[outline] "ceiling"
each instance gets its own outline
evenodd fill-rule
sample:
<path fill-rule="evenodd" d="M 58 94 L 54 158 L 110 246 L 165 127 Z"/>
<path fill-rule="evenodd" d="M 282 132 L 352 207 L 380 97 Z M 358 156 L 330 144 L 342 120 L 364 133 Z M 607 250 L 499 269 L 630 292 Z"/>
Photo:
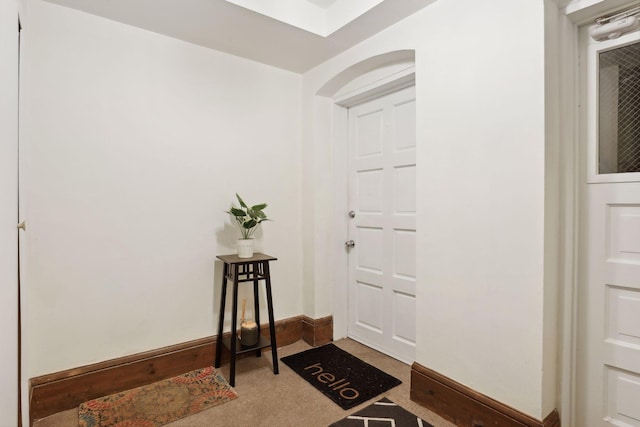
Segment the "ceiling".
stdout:
<path fill-rule="evenodd" d="M 302 73 L 325 61 L 423 8 L 436 0 L 191 0 L 46 0 L 54 3 L 179 39 L 298 73 Z"/>
<path fill-rule="evenodd" d="M 342 0 L 325 1 L 321 0 L 226 0 L 226 1 L 282 22 L 316 34 L 325 37 L 348 24 L 359 17 L 370 11 L 385 0 L 360 0 L 356 1 Z"/>
<path fill-rule="evenodd" d="M 337 0 L 306 0 L 307 2 L 315 4 L 318 6 L 325 8 L 327 8 L 333 4 L 336 3 Z"/>

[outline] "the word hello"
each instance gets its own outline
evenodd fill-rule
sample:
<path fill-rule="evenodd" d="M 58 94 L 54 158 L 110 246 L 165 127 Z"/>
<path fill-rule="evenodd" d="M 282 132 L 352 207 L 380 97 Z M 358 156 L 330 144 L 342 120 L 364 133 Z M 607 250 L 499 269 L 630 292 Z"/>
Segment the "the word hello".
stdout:
<path fill-rule="evenodd" d="M 317 377 L 315 378 L 320 382 L 327 385 L 328 388 L 339 393 L 344 399 L 351 400 L 355 399 L 359 396 L 359 392 L 353 388 L 347 387 L 350 383 L 344 378 L 336 381 L 335 375 L 324 371 L 320 362 L 304 368 L 306 370 L 315 369 L 310 374 Z"/>

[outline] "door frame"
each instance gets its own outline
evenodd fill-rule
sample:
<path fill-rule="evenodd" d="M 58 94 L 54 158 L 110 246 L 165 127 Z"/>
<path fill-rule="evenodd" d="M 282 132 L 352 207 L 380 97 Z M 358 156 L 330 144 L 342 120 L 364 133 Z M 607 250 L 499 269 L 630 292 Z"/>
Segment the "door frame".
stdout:
<path fill-rule="evenodd" d="M 348 258 L 344 243 L 347 239 L 349 222 L 348 213 L 349 206 L 348 193 L 349 186 L 348 175 L 348 139 L 349 133 L 348 114 L 349 108 L 373 99 L 416 85 L 415 76 L 415 66 L 413 63 L 399 70 L 393 68 L 387 76 L 381 78 L 377 69 L 358 77 L 361 82 L 357 88 L 339 92 L 333 96 L 331 115 L 331 137 L 333 152 L 333 201 L 334 247 L 340 249 L 333 252 L 333 326 L 333 340 L 348 337 Z M 371 75 L 371 79 L 367 79 L 367 75 Z"/>

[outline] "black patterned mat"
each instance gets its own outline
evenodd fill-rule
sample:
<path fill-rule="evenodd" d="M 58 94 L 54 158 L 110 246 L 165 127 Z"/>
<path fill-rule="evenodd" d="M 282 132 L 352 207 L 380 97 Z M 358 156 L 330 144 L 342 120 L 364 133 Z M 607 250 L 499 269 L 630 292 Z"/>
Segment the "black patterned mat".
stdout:
<path fill-rule="evenodd" d="M 329 427 L 380 427 L 384 426 L 407 427 L 433 427 L 432 425 L 408 411 L 386 398 L 384 398 L 369 406 L 330 425 Z"/>
<path fill-rule="evenodd" d="M 349 409 L 376 396 L 381 393 L 401 384 L 400 380 L 378 369 L 332 344 L 329 344 L 315 348 L 280 359 L 298 374 L 329 398 L 344 409 Z"/>

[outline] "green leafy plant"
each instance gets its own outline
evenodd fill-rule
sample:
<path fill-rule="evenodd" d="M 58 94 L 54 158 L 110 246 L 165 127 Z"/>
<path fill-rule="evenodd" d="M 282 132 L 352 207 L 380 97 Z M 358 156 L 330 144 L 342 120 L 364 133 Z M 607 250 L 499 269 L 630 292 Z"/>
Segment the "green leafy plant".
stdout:
<path fill-rule="evenodd" d="M 236 194 L 237 199 L 241 207 L 232 206 L 228 213 L 234 216 L 235 219 L 239 226 L 243 239 L 250 239 L 257 228 L 262 222 L 269 220 L 264 212 L 264 210 L 267 206 L 266 202 L 249 207 L 237 193 Z"/>

